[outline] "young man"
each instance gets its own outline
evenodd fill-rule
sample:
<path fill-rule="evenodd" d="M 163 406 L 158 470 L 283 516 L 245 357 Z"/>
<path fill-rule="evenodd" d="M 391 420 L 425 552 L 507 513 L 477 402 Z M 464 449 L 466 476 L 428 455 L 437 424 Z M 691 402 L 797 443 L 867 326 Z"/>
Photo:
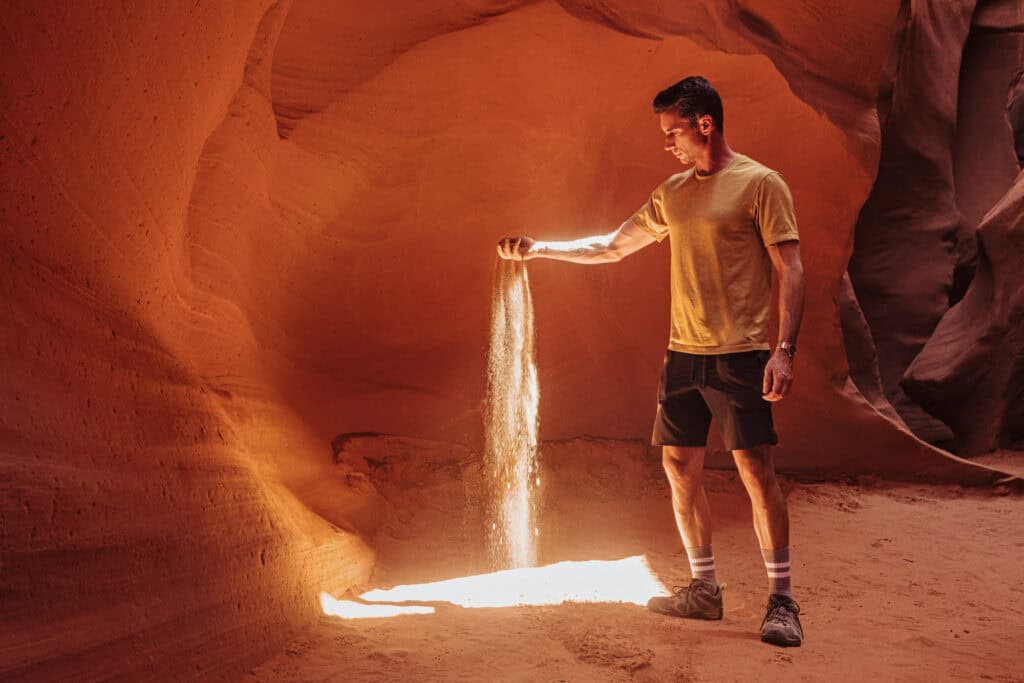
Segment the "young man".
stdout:
<path fill-rule="evenodd" d="M 790 586 L 788 509 L 775 475 L 770 446 L 777 444 L 770 404 L 785 398 L 790 388 L 804 298 L 804 283 L 793 203 L 788 187 L 778 173 L 731 149 L 725 139 L 722 102 L 712 85 L 702 77 L 689 77 L 659 93 L 653 103 L 665 136 L 664 148 L 690 169 L 670 177 L 653 192 L 645 205 L 611 234 L 567 242 L 540 242 L 528 237 L 507 237 L 498 242 L 498 254 L 505 259 L 548 258 L 586 264 L 614 262 L 668 236 L 671 249 L 671 336 L 661 380 L 652 443 L 663 447 L 663 465 L 670 483 L 675 517 L 689 560 L 692 576 L 689 586 L 676 589 L 671 597 L 652 597 L 647 606 L 655 612 L 686 618 L 722 619 L 722 591 L 715 578 L 710 511 L 702 480 L 704 453 L 710 419 L 714 416 L 752 502 L 754 524 L 769 578 L 769 600 L 761 629 L 763 641 L 785 646 L 799 646 L 804 637 Z M 767 338 L 773 266 L 780 284 L 779 341 L 773 353 Z"/>

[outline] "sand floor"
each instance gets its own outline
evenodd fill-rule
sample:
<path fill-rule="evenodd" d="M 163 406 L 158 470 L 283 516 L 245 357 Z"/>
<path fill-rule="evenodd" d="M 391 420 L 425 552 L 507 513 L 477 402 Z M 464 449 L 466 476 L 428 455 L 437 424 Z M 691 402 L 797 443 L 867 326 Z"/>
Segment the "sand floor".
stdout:
<path fill-rule="evenodd" d="M 714 545 L 719 579 L 727 584 L 722 622 L 694 622 L 657 615 L 633 604 L 605 603 L 474 609 L 438 604 L 436 614 L 353 620 L 326 616 L 276 656 L 252 670 L 249 679 L 265 681 L 507 681 L 883 680 L 887 681 L 962 680 L 1024 681 L 1024 496 L 956 487 L 900 484 L 785 484 L 791 513 L 795 590 L 807 639 L 801 648 L 780 649 L 758 641 L 767 584 L 749 517 L 749 504 L 733 473 L 706 473 L 716 528 Z M 598 465 L 561 477 L 563 494 L 545 508 L 545 521 L 551 529 L 543 559 L 613 559 L 643 553 L 666 586 L 685 581 L 690 573 L 672 523 L 668 493 L 657 468 L 649 463 L 624 475 L 619 483 Z M 392 533 L 382 546 L 377 585 L 433 581 L 462 574 L 455 569 L 473 554 L 457 544 L 432 544 L 422 536 Z"/>

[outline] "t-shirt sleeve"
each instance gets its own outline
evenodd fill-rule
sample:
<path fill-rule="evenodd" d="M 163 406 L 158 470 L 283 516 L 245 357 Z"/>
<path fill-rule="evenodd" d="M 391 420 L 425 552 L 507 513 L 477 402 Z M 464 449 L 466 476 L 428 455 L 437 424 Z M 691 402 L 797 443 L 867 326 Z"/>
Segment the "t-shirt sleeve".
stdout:
<path fill-rule="evenodd" d="M 754 218 L 763 242 L 767 246 L 791 240 L 799 240 L 796 220 L 792 197 L 786 182 L 778 172 L 772 172 L 764 177 L 759 184 L 755 197 Z"/>
<path fill-rule="evenodd" d="M 647 201 L 631 218 L 632 222 L 660 242 L 670 233 L 663 211 L 663 192 L 662 187 L 658 187 L 650 196 Z"/>

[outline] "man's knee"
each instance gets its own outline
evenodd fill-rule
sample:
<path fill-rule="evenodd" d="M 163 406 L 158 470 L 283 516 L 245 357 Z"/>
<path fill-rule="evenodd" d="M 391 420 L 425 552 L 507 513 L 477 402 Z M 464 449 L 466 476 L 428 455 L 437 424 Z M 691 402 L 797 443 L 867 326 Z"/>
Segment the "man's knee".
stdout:
<path fill-rule="evenodd" d="M 752 498 L 764 499 L 772 493 L 777 485 L 774 466 L 769 447 L 763 447 L 754 449 L 733 451 L 734 459 L 742 481 Z"/>
<path fill-rule="evenodd" d="M 699 482 L 702 474 L 704 455 L 704 447 L 663 446 L 662 453 L 662 464 L 671 482 L 683 484 L 695 482 Z"/>

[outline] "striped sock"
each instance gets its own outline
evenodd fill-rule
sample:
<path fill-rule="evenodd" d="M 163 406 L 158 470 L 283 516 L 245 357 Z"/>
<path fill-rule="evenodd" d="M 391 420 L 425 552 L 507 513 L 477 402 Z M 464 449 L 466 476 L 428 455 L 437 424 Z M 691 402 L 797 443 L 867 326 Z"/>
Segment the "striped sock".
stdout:
<path fill-rule="evenodd" d="M 712 546 L 707 546 L 686 548 L 686 550 L 693 578 L 706 580 L 716 585 L 714 562 L 714 558 L 712 552 Z"/>
<path fill-rule="evenodd" d="M 779 549 L 769 549 L 761 548 L 769 581 L 769 593 L 783 595 L 792 598 L 790 552 L 788 547 Z"/>

